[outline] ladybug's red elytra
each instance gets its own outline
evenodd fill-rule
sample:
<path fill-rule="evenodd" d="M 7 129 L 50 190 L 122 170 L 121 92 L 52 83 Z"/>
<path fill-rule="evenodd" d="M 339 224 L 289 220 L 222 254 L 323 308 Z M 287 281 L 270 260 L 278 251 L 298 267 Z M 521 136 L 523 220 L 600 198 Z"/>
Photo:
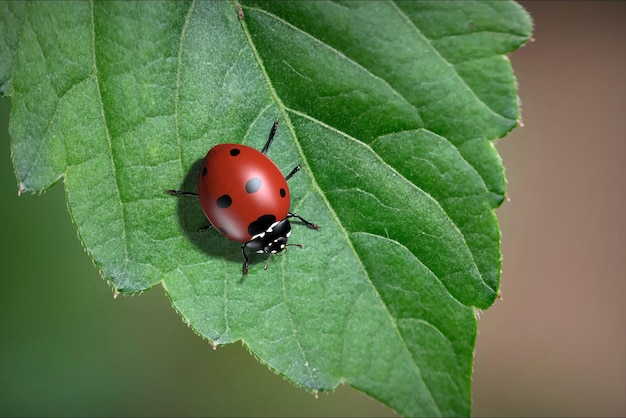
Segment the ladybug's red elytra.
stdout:
<path fill-rule="evenodd" d="M 285 177 L 272 160 L 266 155 L 273 141 L 279 122 L 275 121 L 271 129 L 267 142 L 261 151 L 241 144 L 219 144 L 209 150 L 201 165 L 198 180 L 198 193 L 170 190 L 165 191 L 169 194 L 179 196 L 183 195 L 198 196 L 203 210 L 211 225 L 200 230 L 213 227 L 228 238 L 241 243 L 241 252 L 244 260 L 242 269 L 244 275 L 248 273 L 248 259 L 246 248 L 258 253 L 275 254 L 285 250 L 291 231 L 290 218 L 297 218 L 308 227 L 317 230 L 318 226 L 289 211 L 290 205 L 290 194 L 287 181 L 301 168 L 297 166 Z"/>

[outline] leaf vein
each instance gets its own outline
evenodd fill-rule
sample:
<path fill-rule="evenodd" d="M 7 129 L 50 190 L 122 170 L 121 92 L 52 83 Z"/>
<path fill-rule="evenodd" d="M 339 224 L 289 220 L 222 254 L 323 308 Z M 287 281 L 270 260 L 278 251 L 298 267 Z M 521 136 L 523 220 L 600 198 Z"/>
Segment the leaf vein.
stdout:
<path fill-rule="evenodd" d="M 405 18 L 406 21 L 409 22 L 414 31 L 426 40 L 431 47 L 432 51 L 444 62 L 450 66 L 454 68 L 454 64 L 447 60 L 444 56 L 440 54 L 438 49 L 433 45 L 432 39 L 428 38 L 402 10 L 397 4 L 397 0 L 388 0 L 390 4 L 392 4 L 400 15 Z M 482 100 L 465 80 L 465 79 L 460 76 L 457 71 L 453 72 L 472 95 L 476 101 L 482 105 L 492 114 L 501 119 L 511 120 L 496 112 L 486 103 Z"/>
<path fill-rule="evenodd" d="M 121 227 L 121 237 L 123 249 L 124 265 L 121 273 L 122 277 L 126 276 L 129 266 L 130 261 L 126 228 L 125 211 L 121 196 L 119 180 L 117 173 L 117 168 L 115 162 L 111 135 L 109 129 L 108 122 L 105 111 L 100 82 L 96 49 L 96 40 L 95 17 L 94 3 L 90 2 L 91 15 L 92 49 L 93 71 L 98 101 L 100 105 L 100 111 L 106 138 L 114 185 L 115 187 L 116 200 L 119 206 Z"/>

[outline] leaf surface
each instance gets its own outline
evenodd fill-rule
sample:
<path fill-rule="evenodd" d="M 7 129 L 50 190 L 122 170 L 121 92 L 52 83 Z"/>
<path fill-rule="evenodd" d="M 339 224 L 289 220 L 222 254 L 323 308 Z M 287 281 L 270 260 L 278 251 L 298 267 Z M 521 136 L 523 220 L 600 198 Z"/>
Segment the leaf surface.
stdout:
<path fill-rule="evenodd" d="M 240 19 L 236 2 L 191 2 L 1 3 L 0 92 L 12 96 L 11 133 L 14 164 L 21 190 L 43 191 L 63 177 L 69 208 L 84 246 L 102 273 L 120 293 L 138 293 L 161 282 L 179 315 L 197 332 L 217 345 L 242 340 L 258 359 L 293 382 L 313 391 L 331 390 L 344 381 L 406 415 L 470 415 L 472 358 L 476 333 L 475 308 L 489 308 L 498 293 L 500 262 L 500 235 L 494 211 L 506 195 L 503 167 L 491 142 L 513 129 L 518 119 L 517 95 L 510 63 L 504 55 L 529 40 L 531 19 L 513 2 L 244 2 Z M 281 122 L 270 156 L 285 173 L 301 162 L 304 169 L 291 180 L 292 210 L 322 227 L 314 232 L 294 222 L 291 242 L 304 245 L 271 258 L 267 272 L 262 269 L 264 257 L 253 257 L 249 275 L 242 281 L 239 245 L 212 231 L 196 233 L 207 222 L 196 199 L 166 196 L 164 189 L 196 190 L 198 165 L 210 147 L 223 142 L 244 143 L 261 149 L 274 119 Z"/>

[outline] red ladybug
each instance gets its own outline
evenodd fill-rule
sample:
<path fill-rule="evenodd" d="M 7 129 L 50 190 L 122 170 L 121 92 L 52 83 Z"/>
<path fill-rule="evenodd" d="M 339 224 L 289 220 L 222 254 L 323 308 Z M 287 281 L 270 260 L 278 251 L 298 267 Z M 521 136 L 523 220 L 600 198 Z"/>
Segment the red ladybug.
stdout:
<path fill-rule="evenodd" d="M 203 210 L 211 225 L 200 230 L 213 227 L 230 239 L 242 243 L 241 250 L 244 261 L 243 266 L 243 275 L 248 273 L 248 257 L 245 250 L 247 248 L 258 253 L 275 254 L 285 250 L 291 231 L 290 218 L 297 218 L 308 227 L 317 230 L 318 226 L 289 211 L 290 205 L 290 194 L 287 182 L 302 166 L 297 166 L 285 177 L 271 159 L 266 156 L 274 138 L 279 122 L 275 121 L 272 127 L 267 141 L 262 151 L 240 144 L 219 144 L 209 150 L 201 165 L 198 180 L 198 193 L 187 192 L 175 190 L 165 190 L 172 195 L 185 195 L 198 196 Z"/>

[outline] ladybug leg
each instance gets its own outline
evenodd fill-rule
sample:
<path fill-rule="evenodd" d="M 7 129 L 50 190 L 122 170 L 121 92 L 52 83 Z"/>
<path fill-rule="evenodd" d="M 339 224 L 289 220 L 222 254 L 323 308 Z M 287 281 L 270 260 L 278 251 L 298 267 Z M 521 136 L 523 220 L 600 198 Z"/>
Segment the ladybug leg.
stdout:
<path fill-rule="evenodd" d="M 167 189 L 169 190 L 165 190 L 165 193 L 175 196 L 198 196 L 198 194 L 193 192 L 188 192 L 176 190 Z"/>
<path fill-rule="evenodd" d="M 169 190 L 165 190 L 165 193 L 175 196 L 193 196 L 197 198 L 198 194 L 193 192 L 188 192 L 176 190 L 168 189 Z M 213 226 L 214 225 L 211 224 L 201 227 L 196 230 L 198 232 L 203 232 L 213 227 Z"/>
<path fill-rule="evenodd" d="M 241 251 L 244 261 L 242 268 L 242 271 L 243 275 L 247 275 L 248 273 L 248 264 L 249 260 L 247 255 L 245 251 L 245 246 L 246 248 L 247 243 L 243 243 L 241 246 Z"/>
<path fill-rule="evenodd" d="M 286 182 L 287 181 L 296 173 L 301 169 L 301 164 L 300 164 L 294 168 L 285 178 Z"/>
<path fill-rule="evenodd" d="M 270 131 L 268 139 L 266 143 L 261 152 L 265 155 L 268 151 L 272 143 L 277 130 L 279 121 L 277 120 L 276 120 L 273 125 Z"/>
<path fill-rule="evenodd" d="M 265 155 L 267 154 L 275 136 L 278 126 L 279 121 L 277 120 L 276 120 L 273 125 L 270 131 L 270 133 L 267 141 L 261 152 Z M 302 165 L 297 165 L 284 179 L 289 180 L 294 174 L 300 170 L 301 166 Z"/>
<path fill-rule="evenodd" d="M 200 227 L 196 230 L 199 233 L 203 232 L 209 229 L 213 228 L 213 225 L 211 224 Z"/>
<path fill-rule="evenodd" d="M 305 224 L 308 228 L 312 229 L 319 230 L 319 226 L 306 220 L 300 216 L 294 213 L 289 212 L 287 216 L 287 220 L 289 218 L 294 218 L 294 217 L 298 219 Z"/>

